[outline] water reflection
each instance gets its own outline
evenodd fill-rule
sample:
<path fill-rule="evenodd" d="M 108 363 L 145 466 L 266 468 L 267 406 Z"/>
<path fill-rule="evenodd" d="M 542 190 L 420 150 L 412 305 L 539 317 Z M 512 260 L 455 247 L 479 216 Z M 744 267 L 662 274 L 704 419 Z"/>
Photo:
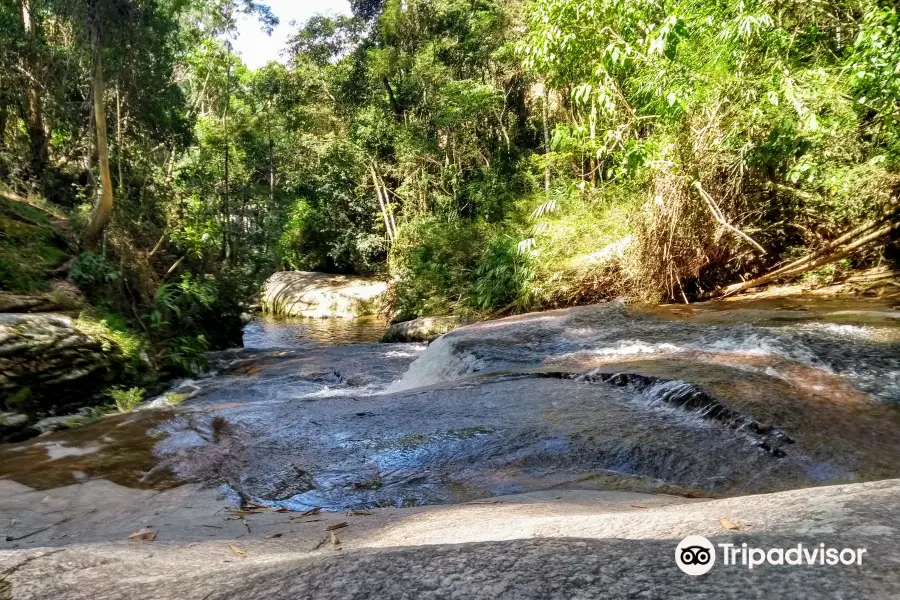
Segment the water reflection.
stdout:
<path fill-rule="evenodd" d="M 245 348 L 265 349 L 272 348 L 303 348 L 320 344 L 329 345 L 336 345 L 378 342 L 389 327 L 388 323 L 376 317 L 363 317 L 355 319 L 325 318 L 286 318 L 261 315 L 244 327 L 243 340 Z"/>

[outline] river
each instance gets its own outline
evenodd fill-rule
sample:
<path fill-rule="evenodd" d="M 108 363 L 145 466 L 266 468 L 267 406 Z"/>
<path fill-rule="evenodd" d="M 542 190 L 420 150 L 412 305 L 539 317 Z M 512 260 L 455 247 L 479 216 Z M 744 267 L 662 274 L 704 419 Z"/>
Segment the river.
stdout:
<path fill-rule="evenodd" d="M 686 306 L 638 307 L 612 303 L 518 316 L 464 327 L 427 344 L 378 344 L 386 326 L 377 321 L 256 319 L 245 329 L 245 348 L 213 354 L 211 375 L 174 384 L 174 394 L 153 403 L 154 408 L 121 415 L 0 449 L 0 475 L 42 490 L 100 477 L 131 487 L 171 488 L 185 482 L 208 483 L 237 504 L 249 502 L 288 510 L 339 510 L 455 503 L 508 494 L 550 489 L 620 490 L 717 497 L 900 476 L 900 311 L 889 301 L 798 298 L 787 300 L 749 300 Z"/>

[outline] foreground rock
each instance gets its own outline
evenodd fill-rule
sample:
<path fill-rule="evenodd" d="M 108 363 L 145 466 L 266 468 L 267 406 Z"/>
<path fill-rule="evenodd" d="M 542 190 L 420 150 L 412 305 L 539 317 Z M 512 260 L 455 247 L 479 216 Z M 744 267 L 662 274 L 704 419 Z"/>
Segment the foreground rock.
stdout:
<path fill-rule="evenodd" d="M 365 515 L 321 514 L 307 517 L 258 511 L 235 518 L 209 489 L 181 488 L 161 493 L 132 491 L 99 481 L 39 492 L 0 480 L 0 524 L 7 536 L 0 540 L 0 591 L 15 599 L 59 598 L 99 600 L 130 597 L 193 600 L 229 598 L 253 599 L 482 598 L 493 600 L 635 597 L 667 599 L 679 597 L 746 598 L 748 593 L 773 597 L 897 598 L 900 593 L 900 565 L 895 552 L 900 539 L 895 517 L 900 507 L 900 481 L 894 480 L 711 501 L 609 492 L 561 492 L 497 498 L 495 503 L 406 509 L 374 510 Z M 683 574 L 674 563 L 675 546 L 687 535 L 704 535 L 713 543 L 764 549 L 805 547 L 866 548 L 861 565 L 760 565 L 751 570 L 745 565 L 725 565 L 720 547 L 712 570 L 701 578 Z M 158 534 L 155 542 L 128 542 L 128 535 L 145 527 Z M 740 528 L 727 531 L 720 522 L 723 516 Z M 336 545 L 328 529 L 340 525 Z"/>
<path fill-rule="evenodd" d="M 425 317 L 393 324 L 384 336 L 381 341 L 386 343 L 431 341 L 465 324 L 462 318 L 454 316 L 446 316 L 442 317 Z"/>
<path fill-rule="evenodd" d="M 341 275 L 336 275 L 314 272 L 290 271 L 275 273 L 264 283 L 260 298 L 260 306 L 264 312 L 279 316 L 298 317 L 328 317 L 353 318 L 377 313 L 381 297 L 387 289 L 386 282 L 365 278 Z"/>
<path fill-rule="evenodd" d="M 0 314 L 0 397 L 5 408 L 11 411 L 36 414 L 52 411 L 64 412 L 90 403 L 93 394 L 113 381 L 120 368 L 120 354 L 117 346 L 105 338 L 79 330 L 70 317 L 56 314 Z"/>

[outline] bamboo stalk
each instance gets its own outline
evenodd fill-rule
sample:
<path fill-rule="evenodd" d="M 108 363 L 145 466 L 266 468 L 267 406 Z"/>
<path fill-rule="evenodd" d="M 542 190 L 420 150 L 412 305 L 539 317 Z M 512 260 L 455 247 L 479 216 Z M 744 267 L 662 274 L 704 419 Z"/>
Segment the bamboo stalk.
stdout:
<path fill-rule="evenodd" d="M 389 242 L 393 242 L 393 233 L 379 184 L 378 177 L 373 165 L 371 162 L 369 165 L 370 174 L 372 178 L 380 208 L 386 229 Z"/>

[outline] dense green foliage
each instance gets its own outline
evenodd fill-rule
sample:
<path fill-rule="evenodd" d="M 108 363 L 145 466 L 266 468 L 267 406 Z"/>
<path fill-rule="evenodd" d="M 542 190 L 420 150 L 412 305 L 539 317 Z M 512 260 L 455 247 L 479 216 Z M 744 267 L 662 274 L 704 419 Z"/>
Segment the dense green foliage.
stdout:
<path fill-rule="evenodd" d="M 103 310 L 121 315 L 154 349 L 159 368 L 196 370 L 206 348 L 229 343 L 240 309 L 266 275 L 279 268 L 387 275 L 392 280 L 390 313 L 396 318 L 453 312 L 524 310 L 623 295 L 650 300 L 682 300 L 763 271 L 822 244 L 897 201 L 900 158 L 900 24 L 896 5 L 878 0 L 793 1 L 619 0 L 357 0 L 353 16 L 320 16 L 298 26 L 287 62 L 249 71 L 227 43 L 239 14 L 255 15 L 264 29 L 275 23 L 267 7 L 248 0 L 1 0 L 0 22 L 0 178 L 16 193 L 42 195 L 69 215 L 72 239 L 80 239 L 100 190 L 91 98 L 99 88 L 106 111 L 114 205 L 103 243 L 83 249 L 67 273 Z M 26 269 L 0 257 L 0 286 L 13 292 L 41 286 L 41 277 L 62 260 L 42 241 Z M 883 248 L 851 257 L 848 268 L 891 257 Z M 0 247 L 19 244 L 3 219 Z M 97 87 L 96 65 L 102 64 L 105 87 Z"/>

